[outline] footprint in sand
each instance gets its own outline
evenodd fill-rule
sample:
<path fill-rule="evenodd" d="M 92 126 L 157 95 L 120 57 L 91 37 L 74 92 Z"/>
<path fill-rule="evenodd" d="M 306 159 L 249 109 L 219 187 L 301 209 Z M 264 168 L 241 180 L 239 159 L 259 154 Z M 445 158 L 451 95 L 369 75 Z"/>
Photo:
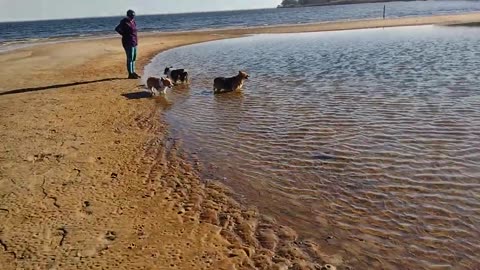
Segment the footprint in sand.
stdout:
<path fill-rule="evenodd" d="M 117 236 L 115 232 L 113 231 L 107 231 L 105 238 L 106 239 L 109 241 L 113 241 L 116 240 Z"/>
<path fill-rule="evenodd" d="M 81 206 L 78 212 L 78 214 L 82 217 L 87 217 L 93 215 L 94 211 L 93 213 L 92 205 L 90 201 L 86 201 L 82 202 Z"/>
<path fill-rule="evenodd" d="M 117 239 L 117 235 L 116 232 L 112 231 L 108 231 L 103 235 L 101 235 L 94 240 L 94 242 L 88 247 L 83 250 L 78 252 L 77 255 L 79 257 L 93 257 L 100 253 L 102 253 L 109 249 L 110 245 Z"/>
<path fill-rule="evenodd" d="M 334 270 L 338 269 L 334 266 L 329 264 L 324 265 L 321 269 L 322 270 Z"/>
<path fill-rule="evenodd" d="M 38 162 L 51 161 L 49 160 L 60 162 L 64 157 L 64 155 L 62 154 L 43 153 L 42 153 L 38 154 L 36 154 L 32 156 L 28 156 L 26 159 L 27 161 L 34 162 Z"/>

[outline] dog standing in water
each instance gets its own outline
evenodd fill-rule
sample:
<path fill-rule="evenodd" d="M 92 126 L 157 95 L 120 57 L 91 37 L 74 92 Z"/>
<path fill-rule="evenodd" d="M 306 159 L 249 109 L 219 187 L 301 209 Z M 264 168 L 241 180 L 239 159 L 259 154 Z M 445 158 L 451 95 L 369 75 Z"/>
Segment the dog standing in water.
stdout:
<path fill-rule="evenodd" d="M 214 84 L 213 89 L 215 94 L 223 92 L 229 92 L 241 89 L 243 87 L 244 81 L 248 79 L 249 75 L 243 71 L 239 71 L 238 75 L 234 77 L 227 78 L 223 77 L 219 77 L 214 79 Z"/>
<path fill-rule="evenodd" d="M 173 83 L 170 79 L 161 77 L 161 78 L 152 77 L 148 77 L 146 84 L 148 90 L 149 89 L 152 95 L 156 96 L 160 94 L 165 95 L 166 93 L 167 88 L 172 88 L 174 84 Z"/>
<path fill-rule="evenodd" d="M 171 67 L 166 67 L 164 71 L 164 75 L 165 75 L 175 83 L 176 83 L 179 81 L 183 83 L 188 83 L 188 72 L 183 69 L 178 69 L 174 70 L 172 65 Z"/>

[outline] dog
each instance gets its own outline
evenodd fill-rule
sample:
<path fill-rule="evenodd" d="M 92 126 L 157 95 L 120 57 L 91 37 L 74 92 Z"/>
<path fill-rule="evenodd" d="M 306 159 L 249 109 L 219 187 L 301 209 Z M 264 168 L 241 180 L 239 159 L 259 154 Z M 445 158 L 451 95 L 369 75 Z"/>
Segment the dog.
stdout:
<path fill-rule="evenodd" d="M 156 96 L 160 94 L 160 93 L 164 95 L 165 95 L 168 88 L 172 88 L 174 84 L 173 83 L 170 79 L 161 77 L 162 78 L 150 77 L 147 80 L 146 84 L 152 95 L 152 96 Z"/>
<path fill-rule="evenodd" d="M 230 92 L 238 90 L 242 88 L 245 80 L 249 79 L 249 75 L 245 72 L 241 71 L 239 71 L 238 75 L 234 77 L 227 78 L 223 77 L 219 77 L 214 79 L 214 85 L 213 87 L 214 93 L 219 93 L 223 91 L 221 90 L 226 90 L 222 92 Z"/>
<path fill-rule="evenodd" d="M 188 81 L 188 72 L 183 69 L 178 69 L 174 70 L 172 65 L 171 67 L 166 67 L 164 71 L 164 75 L 165 75 L 170 79 L 176 84 L 179 81 L 183 83 L 187 83 Z"/>

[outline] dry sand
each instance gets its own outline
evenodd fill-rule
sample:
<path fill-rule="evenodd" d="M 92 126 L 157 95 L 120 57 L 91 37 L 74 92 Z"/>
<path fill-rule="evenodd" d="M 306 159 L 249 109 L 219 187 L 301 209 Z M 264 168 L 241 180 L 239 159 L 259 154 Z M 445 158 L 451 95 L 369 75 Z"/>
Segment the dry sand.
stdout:
<path fill-rule="evenodd" d="M 342 251 L 324 249 L 309 240 L 298 240 L 295 232 L 259 215 L 255 210 L 240 206 L 231 197 L 228 190 L 218 184 L 201 182 L 194 169 L 179 155 L 177 142 L 169 136 L 162 118 L 159 100 L 144 98 L 139 80 L 125 80 L 124 53 L 118 38 L 109 38 L 40 45 L 0 54 L 0 64 L 3 68 L 0 74 L 0 141 L 0 269 L 286 269 L 315 269 L 329 262 L 344 270 L 355 263 L 354 258 L 346 258 Z M 257 33 L 274 33 L 319 31 L 422 24 L 468 23 L 480 21 L 480 14 L 402 19 L 331 23 L 184 33 L 146 34 L 141 38 L 139 67 L 143 67 L 155 55 L 163 50 L 187 44 Z"/>

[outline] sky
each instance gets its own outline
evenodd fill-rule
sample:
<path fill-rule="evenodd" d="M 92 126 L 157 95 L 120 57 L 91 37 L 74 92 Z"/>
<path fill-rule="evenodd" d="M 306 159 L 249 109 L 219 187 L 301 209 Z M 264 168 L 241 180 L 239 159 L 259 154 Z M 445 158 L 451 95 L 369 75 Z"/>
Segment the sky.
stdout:
<path fill-rule="evenodd" d="M 282 0 L 165 0 L 61 0 L 0 0 L 0 21 L 11 21 L 34 20 L 89 17 L 116 16 L 125 15 L 126 10 L 130 9 L 134 9 L 138 15 L 147 14 L 154 14 L 177 13 L 203 11 L 249 9 L 276 7 Z"/>

